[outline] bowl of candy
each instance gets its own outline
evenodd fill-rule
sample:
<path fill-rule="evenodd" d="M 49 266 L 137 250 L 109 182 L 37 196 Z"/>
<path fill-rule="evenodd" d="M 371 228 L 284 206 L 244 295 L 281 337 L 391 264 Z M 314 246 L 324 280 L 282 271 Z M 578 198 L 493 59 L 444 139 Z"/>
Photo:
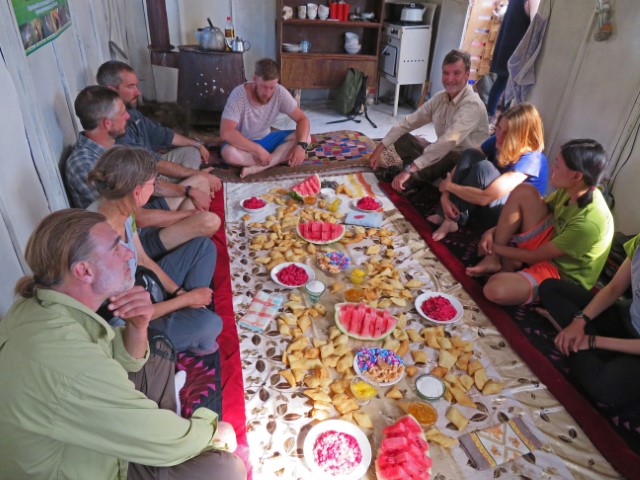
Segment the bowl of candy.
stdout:
<path fill-rule="evenodd" d="M 340 273 L 348 269 L 351 264 L 350 258 L 346 254 L 336 251 L 330 251 L 328 252 L 320 252 L 316 254 L 317 266 L 323 271 L 327 273 L 334 274 Z"/>

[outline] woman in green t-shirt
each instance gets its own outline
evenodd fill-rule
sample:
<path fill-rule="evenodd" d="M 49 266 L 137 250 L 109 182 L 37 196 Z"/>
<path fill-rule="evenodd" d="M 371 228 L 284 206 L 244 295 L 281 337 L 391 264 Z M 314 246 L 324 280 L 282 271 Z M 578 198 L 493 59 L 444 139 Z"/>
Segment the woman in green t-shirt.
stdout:
<path fill-rule="evenodd" d="M 561 147 L 551 171 L 550 183 L 556 190 L 544 200 L 534 186 L 522 184 L 513 190 L 503 208 L 496 228 L 484 234 L 479 246 L 480 253 L 487 254 L 477 266 L 467 268 L 467 274 L 475 276 L 492 274 L 482 291 L 487 299 L 502 305 L 516 305 L 533 302 L 537 297 L 539 284 L 548 278 L 561 278 L 573 281 L 588 289 L 594 285 L 607 257 L 613 235 L 613 218 L 598 186 L 606 164 L 606 157 L 603 147 L 593 140 L 584 139 L 567 142 Z"/>

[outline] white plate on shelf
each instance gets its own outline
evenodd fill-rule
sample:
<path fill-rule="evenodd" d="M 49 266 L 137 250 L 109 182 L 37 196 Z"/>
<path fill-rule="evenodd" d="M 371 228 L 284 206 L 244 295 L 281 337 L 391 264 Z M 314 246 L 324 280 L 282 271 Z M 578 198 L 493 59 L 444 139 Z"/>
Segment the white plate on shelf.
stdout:
<path fill-rule="evenodd" d="M 243 198 L 240 202 L 240 207 L 244 210 L 249 213 L 259 213 L 263 211 L 267 208 L 268 204 L 265 200 L 258 196 L 257 198 L 259 198 L 265 202 L 265 205 L 262 207 L 254 209 L 248 208 L 244 206 L 244 202 L 253 197 L 249 197 Z"/>
<path fill-rule="evenodd" d="M 301 50 L 301 46 L 298 44 L 283 43 L 282 45 L 284 50 L 288 52 L 300 52 Z"/>
<path fill-rule="evenodd" d="M 351 203 L 352 207 L 357 210 L 360 211 L 368 213 L 375 212 L 379 209 L 383 207 L 382 203 L 379 199 L 378 201 L 379 207 L 375 209 L 371 210 L 363 209 L 357 206 L 357 202 L 361 199 L 359 198 L 357 199 L 353 199 Z"/>
<path fill-rule="evenodd" d="M 428 321 L 437 325 L 446 325 L 458 322 L 462 319 L 464 311 L 462 304 L 457 298 L 451 295 L 434 291 L 427 291 L 418 296 L 415 301 L 415 307 L 419 314 Z M 421 308 L 422 305 L 427 299 L 439 296 L 446 298 L 456 310 L 456 314 L 452 319 L 444 321 L 433 319 L 424 313 Z"/>
<path fill-rule="evenodd" d="M 357 480 L 363 477 L 366 473 L 370 465 L 372 458 L 371 446 L 368 439 L 362 430 L 354 424 L 343 420 L 332 419 L 326 420 L 317 424 L 309 430 L 304 441 L 303 451 L 305 462 L 310 470 L 317 475 L 313 478 L 320 478 L 327 479 L 334 478 L 342 480 Z M 313 450 L 316 441 L 320 435 L 331 430 L 350 435 L 355 438 L 360 448 L 362 458 L 360 464 L 347 474 L 335 476 L 325 470 L 315 462 Z"/>
<path fill-rule="evenodd" d="M 281 286 L 285 288 L 296 288 L 303 287 L 306 283 L 315 279 L 315 274 L 314 270 L 310 267 L 304 264 L 297 262 L 286 262 L 278 265 L 273 268 L 270 273 L 271 279 L 276 283 Z M 290 265 L 295 265 L 304 269 L 308 276 L 307 281 L 299 285 L 287 285 L 281 282 L 277 277 L 277 275 L 280 271 L 289 266 Z"/>

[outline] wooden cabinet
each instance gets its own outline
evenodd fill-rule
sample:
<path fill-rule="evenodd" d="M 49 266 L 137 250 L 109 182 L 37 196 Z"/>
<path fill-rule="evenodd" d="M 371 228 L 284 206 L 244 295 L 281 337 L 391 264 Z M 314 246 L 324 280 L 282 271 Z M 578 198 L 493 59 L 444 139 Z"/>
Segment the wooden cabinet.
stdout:
<path fill-rule="evenodd" d="M 368 85 L 374 87 L 376 83 L 378 59 L 384 0 L 350 0 L 350 13 L 364 13 L 373 12 L 375 16 L 374 21 L 343 21 L 297 18 L 298 6 L 307 4 L 307 0 L 277 0 L 278 18 L 276 28 L 277 49 L 278 53 L 277 59 L 281 69 L 281 84 L 290 89 L 317 88 L 336 88 L 342 83 L 348 68 L 355 68 L 364 72 L 368 77 Z M 345 32 L 353 32 L 359 36 L 362 47 L 358 54 L 349 54 L 344 50 Z M 282 47 L 283 43 L 297 44 L 306 39 L 312 43 L 309 53 L 295 52 L 285 52 Z M 293 8 L 294 16 L 288 20 L 282 20 L 282 10 L 285 5 Z M 328 0 L 320 3 L 328 6 Z"/>

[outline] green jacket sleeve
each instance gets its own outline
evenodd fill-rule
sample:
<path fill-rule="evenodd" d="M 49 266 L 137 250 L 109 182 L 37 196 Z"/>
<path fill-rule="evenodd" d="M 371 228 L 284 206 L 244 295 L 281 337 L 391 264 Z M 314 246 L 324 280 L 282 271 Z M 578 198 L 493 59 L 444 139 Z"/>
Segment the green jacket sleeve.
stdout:
<path fill-rule="evenodd" d="M 635 252 L 640 244 L 640 234 L 639 234 L 624 244 L 624 248 L 628 258 L 631 260 L 632 259 Z"/>
<path fill-rule="evenodd" d="M 113 360 L 105 358 L 91 364 L 82 374 L 59 385 L 63 392 L 56 400 L 60 403 L 51 405 L 54 416 L 49 435 L 59 441 L 96 450 L 108 455 L 132 462 L 158 466 L 169 466 L 178 464 L 197 455 L 202 451 L 214 447 L 213 436 L 217 428 L 217 413 L 201 408 L 190 419 L 183 419 L 171 411 L 159 409 L 157 405 L 135 389 L 124 370 Z"/>

